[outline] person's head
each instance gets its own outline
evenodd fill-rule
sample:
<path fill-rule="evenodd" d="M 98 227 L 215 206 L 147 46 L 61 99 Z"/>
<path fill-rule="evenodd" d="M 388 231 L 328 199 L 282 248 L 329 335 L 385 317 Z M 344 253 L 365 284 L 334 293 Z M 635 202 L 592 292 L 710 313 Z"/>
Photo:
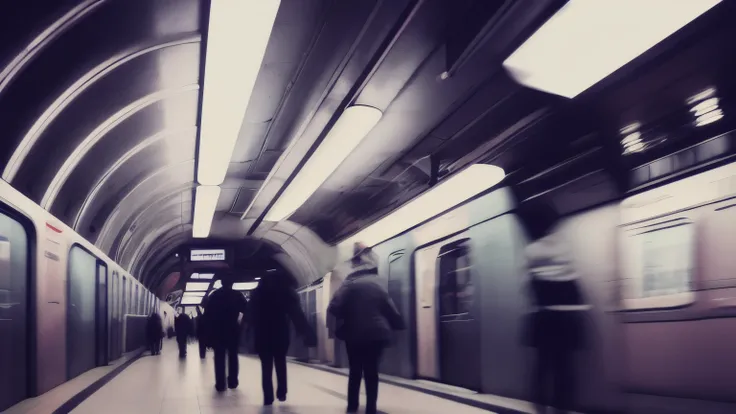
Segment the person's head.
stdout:
<path fill-rule="evenodd" d="M 371 247 L 362 242 L 356 242 L 354 245 L 354 254 L 351 260 L 353 267 L 363 264 L 369 264 L 377 266 L 377 261 Z"/>
<path fill-rule="evenodd" d="M 220 273 L 220 277 L 219 278 L 221 282 L 222 286 L 222 288 L 227 290 L 232 289 L 234 282 L 234 274 L 230 271 L 225 271 Z"/>
<path fill-rule="evenodd" d="M 539 199 L 532 199 L 521 204 L 517 210 L 517 214 L 521 221 L 522 225 L 526 231 L 529 238 L 533 241 L 537 240 L 546 236 L 552 231 L 557 224 L 560 217 L 558 213 L 549 203 Z"/>

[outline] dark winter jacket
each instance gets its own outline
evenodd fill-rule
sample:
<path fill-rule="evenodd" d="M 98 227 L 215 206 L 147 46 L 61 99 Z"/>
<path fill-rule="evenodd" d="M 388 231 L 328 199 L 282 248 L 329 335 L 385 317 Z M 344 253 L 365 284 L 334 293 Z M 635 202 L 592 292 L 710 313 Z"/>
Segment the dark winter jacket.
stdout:
<path fill-rule="evenodd" d="M 152 313 L 149 317 L 147 321 L 146 328 L 146 336 L 148 341 L 151 342 L 159 340 L 163 338 L 164 334 L 162 321 L 160 315 L 157 313 Z"/>
<path fill-rule="evenodd" d="M 192 333 L 193 327 L 192 320 L 187 314 L 183 313 L 176 316 L 175 319 L 174 326 L 177 338 L 187 338 Z"/>
<path fill-rule="evenodd" d="M 375 341 L 389 343 L 392 336 L 392 330 L 404 329 L 404 322 L 391 299 L 377 277 L 376 259 L 371 252 L 367 252 L 352 260 L 352 271 L 335 294 L 328 308 L 327 312 L 331 314 L 338 320 L 337 337 L 346 341 L 353 342 Z"/>
<path fill-rule="evenodd" d="M 247 301 L 241 292 L 229 289 L 223 287 L 217 290 L 210 295 L 205 306 L 204 317 L 204 323 L 206 327 L 208 344 L 214 347 L 221 346 L 225 346 L 233 341 L 238 342 L 241 334 L 241 328 L 238 321 L 238 317 L 240 313 L 247 314 Z"/>
<path fill-rule="evenodd" d="M 316 344 L 316 337 L 302 309 L 297 293 L 291 288 L 283 283 L 270 281 L 277 275 L 266 275 L 259 286 L 253 291 L 249 305 L 249 319 L 254 337 L 254 342 L 257 353 L 267 349 L 277 353 L 286 353 L 290 340 L 290 322 L 293 323 L 298 333 L 304 337 L 308 345 Z"/>

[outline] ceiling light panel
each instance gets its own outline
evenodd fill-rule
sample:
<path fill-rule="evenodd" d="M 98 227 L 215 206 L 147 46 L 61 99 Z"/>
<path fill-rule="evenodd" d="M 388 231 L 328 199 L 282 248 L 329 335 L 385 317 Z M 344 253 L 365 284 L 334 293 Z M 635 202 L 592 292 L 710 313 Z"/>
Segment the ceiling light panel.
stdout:
<path fill-rule="evenodd" d="M 183 297 L 204 297 L 206 293 L 205 291 L 197 291 L 193 292 L 184 292 Z"/>
<path fill-rule="evenodd" d="M 316 150 L 310 157 L 267 214 L 266 221 L 280 221 L 288 217 L 305 202 L 328 178 L 378 123 L 382 115 L 380 110 L 368 106 L 356 105 L 346 109 Z"/>
<path fill-rule="evenodd" d="M 213 218 L 220 192 L 220 187 L 216 186 L 199 186 L 196 188 L 195 201 L 195 205 L 193 225 L 193 238 L 207 238 L 209 235 Z"/>
<path fill-rule="evenodd" d="M 202 297 L 182 297 L 180 304 L 183 305 L 200 305 L 203 299 Z"/>
<path fill-rule="evenodd" d="M 686 1 L 658 0 L 570 0 L 505 61 L 504 65 L 518 82 L 528 87 L 571 98 L 575 97 L 680 29 L 719 3 L 721 0 L 690 0 Z"/>
<path fill-rule="evenodd" d="M 186 285 L 185 290 L 189 292 L 206 291 L 208 290 L 210 283 L 208 282 L 187 282 Z"/>
<path fill-rule="evenodd" d="M 258 285 L 258 282 L 238 282 L 240 283 L 235 283 L 233 284 L 233 288 L 234 290 L 243 291 L 251 290 L 255 289 Z"/>
<path fill-rule="evenodd" d="M 497 166 L 481 164 L 471 166 L 440 183 L 433 188 L 368 227 L 353 237 L 369 246 L 375 245 L 407 230 L 471 198 L 501 182 L 505 176 L 504 170 Z"/>
<path fill-rule="evenodd" d="M 214 273 L 194 273 L 191 275 L 191 279 L 200 279 L 209 280 L 213 279 L 214 275 Z"/>
<path fill-rule="evenodd" d="M 218 185 L 223 183 L 239 132 L 266 50 L 280 4 L 280 0 L 213 0 L 211 3 L 205 65 L 202 111 L 197 178 L 198 182 L 203 185 Z"/>

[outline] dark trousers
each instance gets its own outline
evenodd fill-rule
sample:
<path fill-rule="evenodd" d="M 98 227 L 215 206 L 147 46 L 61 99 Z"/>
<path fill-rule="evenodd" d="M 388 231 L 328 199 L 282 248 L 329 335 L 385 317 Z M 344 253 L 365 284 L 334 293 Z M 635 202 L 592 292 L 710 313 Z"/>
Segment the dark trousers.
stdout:
<path fill-rule="evenodd" d="M 274 367 L 276 371 L 277 385 L 276 396 L 281 400 L 285 400 L 287 393 L 287 379 L 286 352 L 267 350 L 261 350 L 259 353 L 262 371 L 262 385 L 265 403 L 271 403 L 274 399 L 274 394 L 272 376 Z"/>
<path fill-rule="evenodd" d="M 206 355 L 206 346 L 203 340 L 201 339 L 198 340 L 199 352 L 200 358 L 204 359 Z"/>
<path fill-rule="evenodd" d="M 187 353 L 187 337 L 185 336 L 177 336 L 177 341 L 179 352 L 179 356 L 181 357 L 185 357 Z"/>
<path fill-rule="evenodd" d="M 151 340 L 149 338 L 149 349 L 151 353 L 151 355 L 155 355 L 159 354 L 161 349 L 162 341 L 161 339 L 157 339 Z"/>
<path fill-rule="evenodd" d="M 238 355 L 238 345 L 237 341 L 231 341 L 224 345 L 218 345 L 214 347 L 214 362 L 216 386 L 219 388 L 224 388 L 226 376 L 225 369 L 225 363 L 226 357 L 228 362 L 227 385 L 232 388 L 237 387 L 238 383 L 239 366 Z"/>
<path fill-rule="evenodd" d="M 356 411 L 359 405 L 359 397 L 361 378 L 365 378 L 366 400 L 367 398 L 365 414 L 375 414 L 377 410 L 378 384 L 379 379 L 378 374 L 378 367 L 380 362 L 380 358 L 385 344 L 381 342 L 347 342 L 346 345 L 349 362 L 348 403 L 348 411 Z"/>
<path fill-rule="evenodd" d="M 552 348 L 544 349 L 537 349 L 536 362 L 532 384 L 534 397 L 538 404 L 538 410 L 544 412 L 546 406 L 552 406 L 560 412 L 572 409 L 575 391 L 575 379 L 574 352 Z"/>

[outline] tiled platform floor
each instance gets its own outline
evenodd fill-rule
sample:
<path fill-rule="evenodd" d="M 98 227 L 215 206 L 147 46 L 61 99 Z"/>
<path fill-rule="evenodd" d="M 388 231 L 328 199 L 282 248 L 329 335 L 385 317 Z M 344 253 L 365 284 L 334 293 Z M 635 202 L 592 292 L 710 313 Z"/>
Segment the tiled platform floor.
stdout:
<path fill-rule="evenodd" d="M 205 360 L 200 360 L 197 354 L 196 344 L 191 344 L 187 360 L 179 361 L 174 341 L 167 341 L 161 356 L 145 356 L 134 363 L 104 387 L 91 396 L 74 410 L 73 414 L 157 414 L 172 413 L 179 414 L 242 413 L 325 414 L 345 412 L 346 377 L 297 364 L 290 363 L 288 367 L 289 383 L 288 401 L 284 403 L 277 402 L 271 407 L 263 407 L 260 385 L 260 365 L 257 359 L 241 356 L 240 388 L 220 394 L 215 393 L 212 355 L 210 351 Z M 489 413 L 483 410 L 393 385 L 382 383 L 379 392 L 379 411 L 389 414 L 421 413 L 456 414 Z"/>

